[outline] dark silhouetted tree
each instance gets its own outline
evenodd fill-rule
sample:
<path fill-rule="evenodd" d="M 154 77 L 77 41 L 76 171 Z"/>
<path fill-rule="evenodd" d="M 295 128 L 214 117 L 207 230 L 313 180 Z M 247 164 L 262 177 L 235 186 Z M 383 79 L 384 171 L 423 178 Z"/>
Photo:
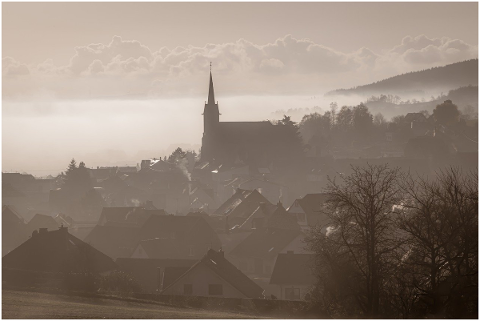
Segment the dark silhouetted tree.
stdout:
<path fill-rule="evenodd" d="M 437 105 L 433 112 L 434 119 L 439 123 L 445 125 L 453 125 L 457 123 L 459 119 L 460 113 L 457 106 L 450 100 L 446 100 L 444 103 Z"/>
<path fill-rule="evenodd" d="M 327 191 L 330 196 L 324 209 L 331 223 L 325 236 L 318 227 L 309 237 L 309 245 L 317 255 L 317 265 L 319 280 L 318 289 L 323 289 L 324 301 L 330 304 L 324 308 L 341 312 L 334 317 L 341 317 L 342 311 L 347 314 L 342 317 L 365 317 L 372 318 L 389 315 L 389 309 L 384 301 L 386 288 L 385 284 L 389 281 L 401 251 L 401 240 L 395 232 L 395 216 L 392 212 L 394 205 L 401 203 L 401 194 L 397 182 L 399 175 L 398 169 L 390 169 L 387 165 L 379 166 L 368 165 L 366 168 L 352 167 L 353 173 L 341 179 L 342 184 L 330 179 Z"/>

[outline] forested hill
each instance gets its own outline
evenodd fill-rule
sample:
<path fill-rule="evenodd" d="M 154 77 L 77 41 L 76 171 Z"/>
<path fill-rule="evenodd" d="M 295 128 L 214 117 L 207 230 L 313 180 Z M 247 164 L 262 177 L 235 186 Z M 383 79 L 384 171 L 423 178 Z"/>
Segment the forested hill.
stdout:
<path fill-rule="evenodd" d="M 338 89 L 327 93 L 326 96 L 341 95 L 359 95 L 392 94 L 412 94 L 425 92 L 434 90 L 439 91 L 446 91 L 464 86 L 473 85 L 478 85 L 478 59 L 474 59 L 452 64 L 441 67 L 436 67 L 429 69 L 399 75 L 373 83 L 349 89 Z"/>

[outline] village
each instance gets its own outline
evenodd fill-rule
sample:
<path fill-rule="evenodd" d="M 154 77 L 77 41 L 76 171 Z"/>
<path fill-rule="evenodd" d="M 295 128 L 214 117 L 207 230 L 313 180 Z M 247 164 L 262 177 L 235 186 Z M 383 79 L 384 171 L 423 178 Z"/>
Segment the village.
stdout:
<path fill-rule="evenodd" d="M 440 124 L 424 113 L 409 113 L 395 123 L 381 123 L 365 145 L 360 138 L 343 149 L 313 132 L 306 144 L 297 144 L 299 137 L 295 125 L 287 116 L 275 125 L 267 122 L 235 123 L 219 123 L 219 109 L 214 97 L 213 79 L 210 72 L 209 93 L 204 112 L 204 133 L 201 152 L 187 151 L 178 148 L 169 156 L 140 160 L 136 166 L 90 168 L 72 159 L 66 171 L 55 177 L 38 178 L 26 173 L 2 173 L 3 288 L 57 288 L 80 291 L 104 291 L 179 296 L 298 301 L 308 301 L 318 280 L 315 272 L 316 254 L 306 240 L 313 231 L 327 234 L 331 223 L 326 211 L 329 194 L 324 190 L 334 177 L 346 177 L 353 173 L 355 167 L 386 164 L 405 170 L 433 175 L 444 166 L 459 166 L 465 170 L 475 168 L 478 161 L 478 145 L 466 135 L 476 131 L 476 120 Z M 365 112 L 365 106 L 353 107 L 354 113 Z M 443 103 L 451 106 L 453 101 L 448 100 Z"/>

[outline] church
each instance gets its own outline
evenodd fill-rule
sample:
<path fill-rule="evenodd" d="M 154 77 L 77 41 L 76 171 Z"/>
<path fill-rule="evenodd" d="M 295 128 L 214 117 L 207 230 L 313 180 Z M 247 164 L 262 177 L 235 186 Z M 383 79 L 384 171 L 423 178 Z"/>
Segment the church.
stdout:
<path fill-rule="evenodd" d="M 269 121 L 251 122 L 220 122 L 220 115 L 218 103 L 215 100 L 214 85 L 211 70 L 210 74 L 208 100 L 205 104 L 203 116 L 204 118 L 204 131 L 202 140 L 201 157 L 202 161 L 206 161 L 224 164 L 232 164 L 239 161 L 251 166 L 260 166 L 268 167 L 280 157 L 285 146 L 285 133 L 288 136 L 285 126 L 275 125 Z"/>

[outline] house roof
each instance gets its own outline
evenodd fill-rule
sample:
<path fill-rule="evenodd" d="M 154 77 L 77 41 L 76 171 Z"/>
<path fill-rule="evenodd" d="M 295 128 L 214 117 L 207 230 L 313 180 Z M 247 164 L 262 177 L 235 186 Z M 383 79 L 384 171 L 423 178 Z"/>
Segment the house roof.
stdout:
<path fill-rule="evenodd" d="M 35 214 L 35 216 L 28 222 L 27 226 L 30 232 L 31 231 L 41 228 L 47 228 L 50 230 L 54 230 L 58 228 L 60 226 L 54 218 L 54 217 L 48 215 L 40 214 Z"/>
<path fill-rule="evenodd" d="M 165 267 L 163 274 L 162 283 L 162 289 L 166 289 L 168 287 L 181 276 L 187 272 L 190 268 L 190 266 L 168 266 L 170 267 Z"/>
<path fill-rule="evenodd" d="M 241 189 L 237 189 L 236 193 L 221 205 L 213 214 L 232 217 L 243 217 L 245 218 L 251 215 L 258 207 L 262 203 L 271 203 L 262 195 L 255 189 L 253 191 Z"/>
<path fill-rule="evenodd" d="M 427 119 L 423 113 L 407 113 L 405 116 L 404 121 L 407 122 L 422 121 L 426 121 Z"/>
<path fill-rule="evenodd" d="M 288 253 L 286 254 L 278 254 L 269 284 L 275 284 L 279 285 L 283 284 L 294 285 L 314 285 L 316 278 L 313 271 L 315 256 L 314 254 L 298 254 Z"/>
<path fill-rule="evenodd" d="M 102 225 L 115 225 L 119 226 L 124 225 L 124 226 L 131 225 L 141 226 L 146 221 L 153 215 L 166 215 L 165 210 L 149 210 L 142 207 L 104 207 L 101 214 L 98 222 Z"/>
<path fill-rule="evenodd" d="M 296 217 L 290 214 L 281 206 L 276 206 L 275 210 L 267 219 L 267 224 L 266 226 L 270 229 L 287 229 L 296 230 L 300 231 L 301 229 L 297 221 Z"/>
<path fill-rule="evenodd" d="M 248 298 L 262 298 L 264 290 L 244 274 L 231 263 L 227 260 L 226 260 L 222 251 L 217 251 L 210 249 L 205 256 L 175 281 L 165 288 L 165 291 L 186 275 L 193 271 L 201 265 L 206 266 L 228 283 L 231 285 Z"/>
<path fill-rule="evenodd" d="M 253 232 L 233 249 L 230 253 L 230 255 L 238 257 L 259 258 L 269 258 L 274 257 L 299 236 L 304 234 L 298 230 L 276 229 L 260 229 Z"/>
<path fill-rule="evenodd" d="M 3 255 L 12 250 L 22 243 L 28 239 L 29 234 L 27 230 L 27 227 L 23 219 L 14 209 L 7 205 L 2 205 L 2 255 Z"/>
<path fill-rule="evenodd" d="M 115 259 L 119 257 L 129 257 L 133 251 L 135 246 L 138 241 L 136 237 L 140 227 L 132 226 L 106 226 L 96 225 L 85 238 L 84 241 L 111 257 Z"/>
<path fill-rule="evenodd" d="M 220 241 L 216 233 L 203 217 L 199 216 L 182 216 L 166 215 L 164 216 L 151 216 L 143 225 L 138 232 L 137 237 L 138 240 L 145 240 L 158 238 L 162 238 L 173 233 L 177 242 L 180 240 L 205 244 L 211 244 L 212 248 L 220 248 Z"/>
<path fill-rule="evenodd" d="M 302 208 L 306 215 L 308 224 L 312 226 L 325 224 L 328 218 L 322 213 L 323 205 L 329 198 L 329 193 L 317 193 L 315 194 L 306 194 L 303 198 L 295 200 L 295 202 L 289 209 L 296 203 Z"/>
<path fill-rule="evenodd" d="M 2 262 L 3 268 L 22 270 L 49 272 L 91 272 L 98 273 L 113 270 L 117 267 L 112 259 L 88 244 L 75 237 L 69 233 L 67 228 L 61 228 L 54 231 L 47 231 L 41 230 L 33 234 L 34 235 L 15 249 L 3 257 Z"/>
<path fill-rule="evenodd" d="M 25 222 L 22 216 L 11 206 L 7 205 L 3 205 L 2 208 L 2 225 L 9 224 L 25 224 Z"/>
<path fill-rule="evenodd" d="M 262 202 L 252 214 L 248 217 L 245 220 L 238 228 L 243 229 L 251 229 L 253 225 L 251 221 L 258 219 L 262 219 L 264 223 L 264 227 L 275 229 L 290 229 L 299 230 L 301 229 L 297 222 L 296 218 L 290 214 L 287 213 L 285 209 L 281 206 Z"/>
<path fill-rule="evenodd" d="M 116 262 L 121 270 L 130 274 L 140 285 L 144 291 L 151 292 L 156 291 L 158 286 L 160 286 L 158 277 L 162 278 L 160 274 L 168 267 L 184 267 L 185 271 L 197 262 L 197 260 L 175 259 L 158 259 L 118 258 Z"/>

